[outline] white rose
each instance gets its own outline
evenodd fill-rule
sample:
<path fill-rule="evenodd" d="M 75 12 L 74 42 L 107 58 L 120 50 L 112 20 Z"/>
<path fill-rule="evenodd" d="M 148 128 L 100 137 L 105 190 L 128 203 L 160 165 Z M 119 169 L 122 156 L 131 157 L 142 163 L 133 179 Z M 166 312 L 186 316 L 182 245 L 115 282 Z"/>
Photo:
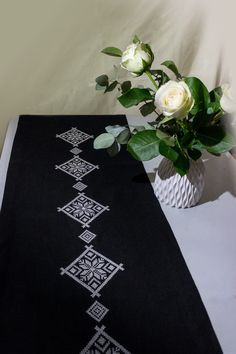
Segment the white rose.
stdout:
<path fill-rule="evenodd" d="M 221 98 L 220 101 L 221 108 L 226 112 L 229 113 L 235 113 L 236 111 L 236 104 L 234 100 L 233 99 L 231 91 L 230 86 L 229 84 L 225 84 L 221 86 L 221 88 L 223 93 Z"/>
<path fill-rule="evenodd" d="M 153 61 L 154 57 L 154 56 L 149 45 L 139 41 L 139 42 L 129 45 L 123 53 L 121 60 L 121 66 L 125 69 L 137 76 L 141 75 L 144 71 L 150 67 Z"/>
<path fill-rule="evenodd" d="M 189 88 L 185 82 L 183 81 L 178 82 L 170 80 L 165 84 L 160 87 L 157 91 L 155 95 L 155 104 L 159 113 L 161 113 L 165 116 L 172 116 L 178 118 L 184 118 L 187 114 L 192 108 L 194 104 L 194 100 L 192 96 Z"/>

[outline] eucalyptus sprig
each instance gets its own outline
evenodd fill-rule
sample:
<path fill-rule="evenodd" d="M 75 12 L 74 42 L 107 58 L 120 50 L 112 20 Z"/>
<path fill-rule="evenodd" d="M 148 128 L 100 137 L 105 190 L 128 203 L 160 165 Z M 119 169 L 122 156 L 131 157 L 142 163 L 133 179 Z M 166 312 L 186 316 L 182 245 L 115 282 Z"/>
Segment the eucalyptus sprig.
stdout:
<path fill-rule="evenodd" d="M 204 150 L 216 155 L 229 151 L 236 145 L 233 136 L 226 132 L 220 120 L 226 112 L 223 104 L 224 93 L 221 87 L 217 87 L 210 92 L 201 80 L 196 77 L 184 77 L 179 71 L 175 63 L 171 60 L 167 60 L 160 64 L 168 70 L 168 74 L 162 69 L 152 69 L 154 55 L 149 44 L 143 43 L 136 35 L 132 42 L 124 51 L 115 47 L 108 47 L 102 50 L 104 54 L 120 58 L 120 66 L 131 73 L 132 78 L 143 75 L 149 79 L 152 87 L 136 87 L 130 79 L 122 82 L 117 78 L 112 80 L 105 73 L 96 78 L 96 89 L 107 93 L 117 89 L 119 94 L 117 98 L 121 105 L 126 108 L 140 105 L 139 109 L 142 116 L 147 116 L 152 113 L 156 113 L 156 117 L 153 121 L 131 129 L 127 126 L 109 126 L 105 128 L 106 132 L 98 136 L 94 141 L 94 149 L 107 149 L 110 156 L 114 156 L 120 151 L 121 145 L 127 145 L 128 152 L 137 160 L 149 160 L 161 154 L 172 162 L 177 172 L 182 176 L 188 172 L 191 159 L 196 160 L 200 158 Z M 174 79 L 170 79 L 170 75 L 174 75 Z"/>

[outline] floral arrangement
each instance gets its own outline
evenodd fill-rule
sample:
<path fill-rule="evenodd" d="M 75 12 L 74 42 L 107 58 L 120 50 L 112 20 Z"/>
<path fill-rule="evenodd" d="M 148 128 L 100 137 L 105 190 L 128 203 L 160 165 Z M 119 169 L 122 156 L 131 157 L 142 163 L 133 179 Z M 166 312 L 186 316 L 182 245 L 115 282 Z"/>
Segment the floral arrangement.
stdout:
<path fill-rule="evenodd" d="M 101 51 L 105 54 L 121 58 L 120 66 L 128 71 L 135 77 L 146 74 L 153 87 L 133 86 L 131 81 L 120 82 L 116 79 L 111 79 L 105 74 L 96 78 L 96 89 L 101 90 L 105 93 L 118 89 L 119 94 L 118 101 L 126 108 L 141 104 L 140 111 L 143 117 L 155 112 L 155 121 L 134 127 L 130 130 L 128 126 L 106 126 L 105 131 L 94 140 L 94 149 L 106 149 L 111 157 L 119 152 L 121 145 L 127 145 L 128 152 L 137 160 L 149 160 L 161 154 L 172 162 L 177 173 L 182 176 L 186 174 L 190 167 L 190 161 L 199 159 L 205 150 L 214 155 L 218 155 L 232 149 L 235 145 L 233 137 L 225 131 L 221 119 L 226 112 L 224 103 L 227 99 L 227 91 L 224 86 L 215 88 L 209 92 L 207 88 L 198 77 L 183 77 L 179 72 L 174 62 L 170 60 L 165 61 L 161 65 L 173 72 L 176 80 L 172 80 L 164 70 L 152 70 L 154 55 L 150 46 L 140 41 L 136 35 L 132 43 L 123 52 L 119 49 L 114 47 L 107 47 Z"/>

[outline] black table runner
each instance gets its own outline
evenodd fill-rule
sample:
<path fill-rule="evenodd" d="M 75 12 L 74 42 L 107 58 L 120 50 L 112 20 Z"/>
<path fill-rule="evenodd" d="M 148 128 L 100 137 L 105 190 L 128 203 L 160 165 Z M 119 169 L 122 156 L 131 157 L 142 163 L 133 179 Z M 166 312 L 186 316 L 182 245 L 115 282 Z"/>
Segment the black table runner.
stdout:
<path fill-rule="evenodd" d="M 171 230 L 155 197 L 142 165 L 131 158 L 124 148 L 116 158 L 109 158 L 104 150 L 93 151 L 93 137 L 104 131 L 104 126 L 126 123 L 126 116 L 21 116 L 13 146 L 0 218 L 0 269 L 1 279 L 0 302 L 0 352 L 6 354 L 69 354 L 82 353 L 97 354 L 102 353 L 139 354 L 209 354 L 222 353 L 206 312 Z"/>

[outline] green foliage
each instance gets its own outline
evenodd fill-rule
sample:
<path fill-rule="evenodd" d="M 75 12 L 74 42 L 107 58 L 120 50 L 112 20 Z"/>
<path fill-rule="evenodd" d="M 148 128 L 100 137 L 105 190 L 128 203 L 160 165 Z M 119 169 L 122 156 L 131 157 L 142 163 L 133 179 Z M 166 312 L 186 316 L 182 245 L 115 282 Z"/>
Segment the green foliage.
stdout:
<path fill-rule="evenodd" d="M 137 105 L 142 102 L 147 100 L 151 100 L 152 99 L 152 95 L 150 93 L 148 89 L 137 88 L 133 88 L 129 90 L 122 95 L 118 97 L 119 102 L 126 108 L 133 107 L 131 106 Z"/>
<path fill-rule="evenodd" d="M 117 139 L 116 139 L 119 144 L 123 145 L 128 143 L 130 136 L 130 130 L 127 128 L 125 128 L 117 137 Z"/>
<path fill-rule="evenodd" d="M 144 161 L 149 160 L 159 155 L 159 140 L 156 135 L 156 132 L 153 130 L 145 130 L 140 132 L 139 132 L 132 136 L 127 145 L 127 149 L 135 159 Z"/>
<path fill-rule="evenodd" d="M 168 159 L 173 162 L 176 161 L 179 156 L 178 152 L 173 148 L 165 143 L 165 141 L 161 140 L 159 144 L 159 150 L 160 154 L 164 156 Z"/>
<path fill-rule="evenodd" d="M 131 85 L 131 81 L 124 81 L 121 85 L 121 89 L 123 94 L 124 93 L 131 89 L 132 83 Z"/>
<path fill-rule="evenodd" d="M 136 34 L 133 39 L 133 43 L 135 44 L 139 42 L 140 42 L 140 40 Z"/>
<path fill-rule="evenodd" d="M 107 75 L 103 74 L 104 75 L 101 75 L 95 79 L 96 83 L 100 86 L 108 86 L 109 84 L 109 80 Z"/>
<path fill-rule="evenodd" d="M 150 114 L 155 111 L 156 107 L 154 103 L 154 101 L 150 101 L 152 102 L 145 103 L 143 106 L 142 105 L 139 109 L 142 115 L 142 116 L 146 116 Z"/>
<path fill-rule="evenodd" d="M 109 133 L 103 133 L 96 137 L 96 138 L 93 145 L 94 147 L 94 149 L 100 149 L 109 148 L 114 143 L 115 139 L 113 135 Z"/>
<path fill-rule="evenodd" d="M 96 78 L 96 90 L 100 90 L 105 93 L 114 91 L 116 88 L 119 93 L 118 100 L 123 107 L 127 108 L 139 105 L 140 114 L 145 117 L 154 112 L 157 114 L 157 118 L 152 122 L 144 123 L 140 126 L 135 126 L 131 134 L 127 126 L 114 125 L 105 127 L 106 132 L 98 136 L 94 141 L 94 149 L 106 149 L 110 156 L 115 156 L 120 150 L 122 146 L 127 144 L 127 149 L 134 158 L 138 160 L 149 160 L 161 154 L 172 162 L 177 172 L 182 176 L 188 172 L 190 164 L 190 160 L 196 160 L 200 158 L 204 149 L 217 156 L 224 152 L 229 151 L 236 146 L 234 138 L 229 134 L 225 130 L 221 125 L 221 117 L 226 113 L 221 109 L 220 101 L 223 93 L 221 87 L 217 87 L 209 92 L 207 88 L 201 80 L 196 77 L 182 77 L 177 67 L 173 61 L 169 60 L 164 61 L 161 65 L 167 68 L 175 74 L 177 80 L 183 80 L 188 86 L 194 101 L 194 105 L 190 112 L 186 113 L 185 117 L 178 116 L 178 110 L 169 116 L 164 116 L 165 112 L 158 114 L 161 109 L 161 105 L 156 110 L 155 101 L 155 94 L 158 89 L 170 80 L 169 76 L 162 69 L 155 70 L 151 68 L 154 55 L 149 45 L 143 43 L 139 45 L 151 55 L 151 63 L 146 67 L 144 66 L 148 63 L 143 62 L 144 71 L 138 73 L 139 75 L 146 74 L 151 82 L 153 88 L 146 87 L 138 85 L 134 88 L 130 79 L 123 82 L 119 79 L 118 66 L 114 68 L 116 73 L 108 77 L 105 73 Z M 108 47 L 102 50 L 102 53 L 112 56 L 118 57 L 122 57 L 123 52 L 119 49 L 114 47 Z M 133 43 L 142 43 L 136 34 L 133 39 Z"/>
<path fill-rule="evenodd" d="M 114 157 L 118 154 L 120 150 L 120 145 L 116 142 L 118 141 L 114 141 L 114 142 L 111 146 L 107 148 L 107 153 L 108 153 L 110 157 Z"/>
<path fill-rule="evenodd" d="M 182 176 L 184 176 L 189 171 L 190 165 L 190 161 L 188 157 L 187 157 L 182 153 L 180 153 L 178 157 L 173 163 L 174 166 L 177 173 L 178 173 Z"/>
<path fill-rule="evenodd" d="M 104 54 L 116 57 L 121 57 L 123 52 L 119 49 L 115 47 L 108 47 L 104 48 L 101 52 Z"/>
<path fill-rule="evenodd" d="M 116 87 L 118 83 L 119 82 L 115 81 L 113 82 L 108 86 L 104 92 L 104 93 L 113 91 Z"/>
<path fill-rule="evenodd" d="M 205 85 L 198 78 L 194 77 L 186 77 L 184 80 L 185 82 L 188 86 L 195 101 L 194 106 L 191 111 L 191 114 L 194 115 L 198 113 L 199 111 L 203 111 L 208 108 L 208 106 L 210 103 L 210 96 L 208 91 Z"/>
<path fill-rule="evenodd" d="M 182 77 L 177 68 L 174 62 L 170 60 L 167 60 L 162 63 L 160 64 L 166 67 L 174 73 L 179 80 Z"/>

